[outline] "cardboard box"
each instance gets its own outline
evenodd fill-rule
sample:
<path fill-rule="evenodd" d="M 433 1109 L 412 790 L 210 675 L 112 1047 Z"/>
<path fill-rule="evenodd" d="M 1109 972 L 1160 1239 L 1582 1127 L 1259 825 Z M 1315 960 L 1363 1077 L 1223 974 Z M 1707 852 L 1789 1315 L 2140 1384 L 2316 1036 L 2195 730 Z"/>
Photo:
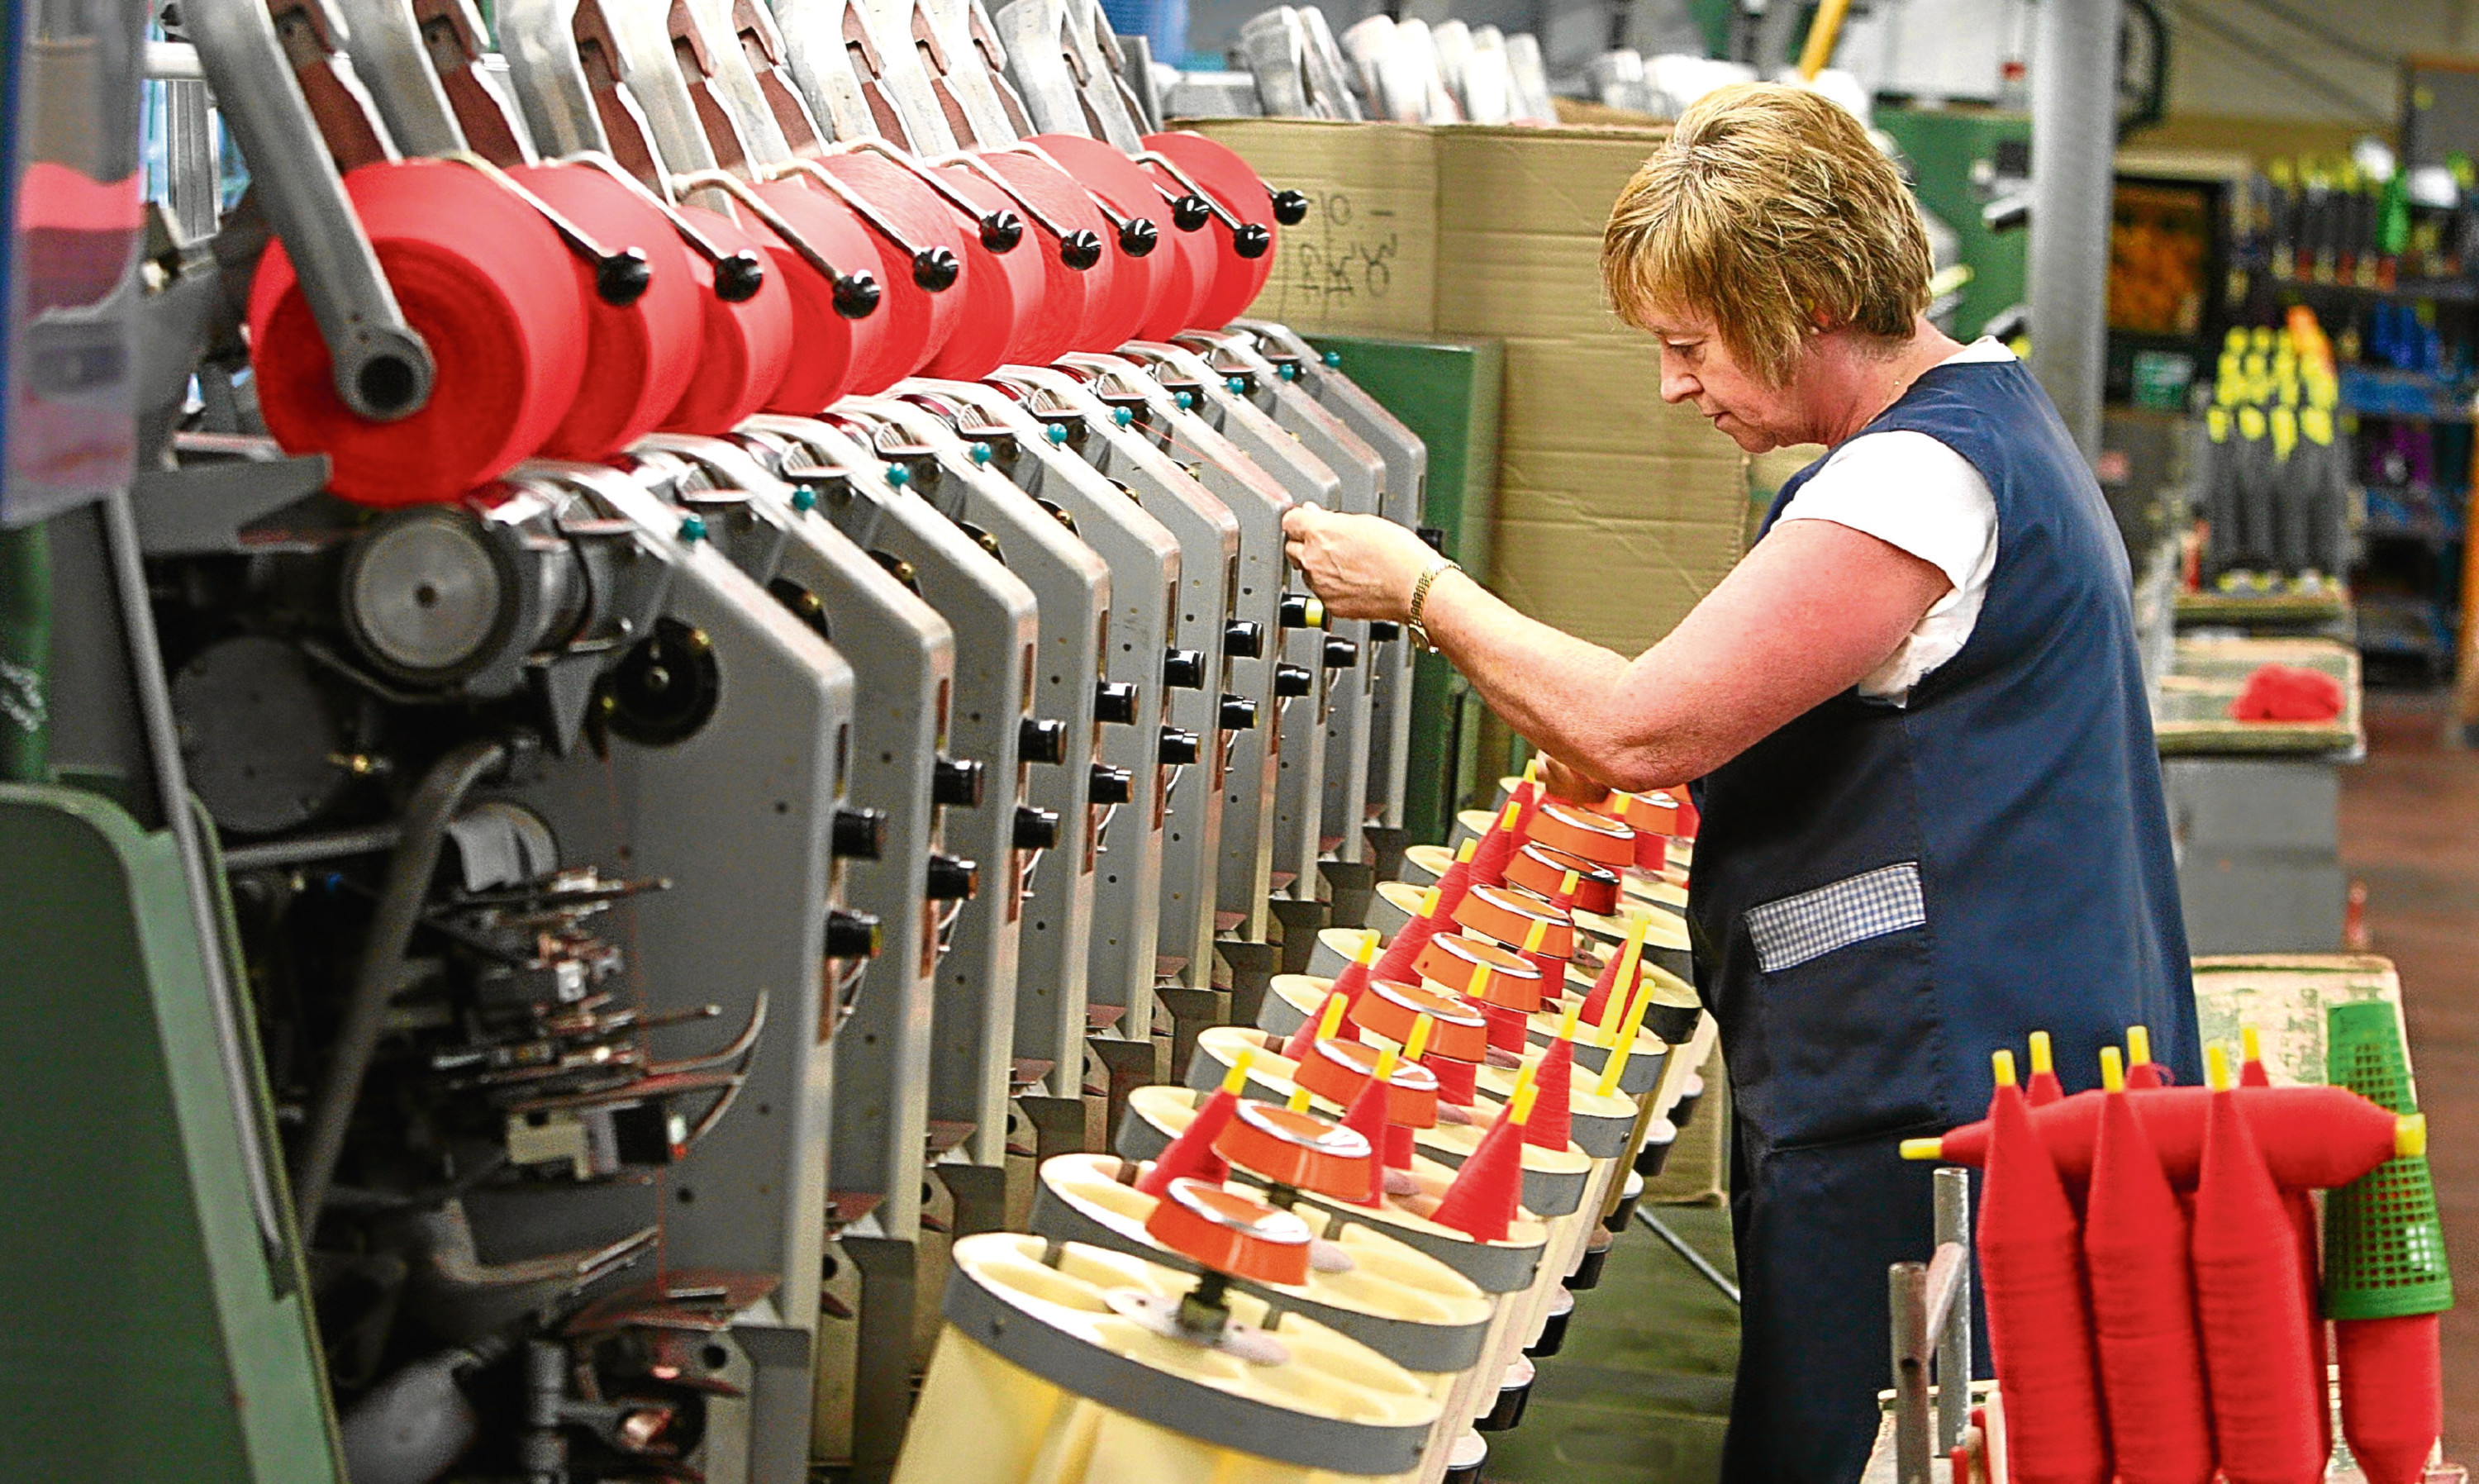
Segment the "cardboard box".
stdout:
<path fill-rule="evenodd" d="M 1362 124 L 1247 118 L 1188 124 L 1231 145 L 1274 185 L 1303 191 L 1312 200 L 1310 219 L 1285 233 L 1273 276 L 1251 312 L 1304 331 L 1498 340 L 1505 349 L 1493 589 L 1531 616 L 1631 656 L 1666 634 L 1743 552 L 1748 487 L 1745 456 L 1692 411 L 1660 402 L 1657 348 L 1648 336 L 1620 324 L 1603 296 L 1597 262 L 1602 225 L 1620 190 L 1665 135 L 1661 129 Z"/>

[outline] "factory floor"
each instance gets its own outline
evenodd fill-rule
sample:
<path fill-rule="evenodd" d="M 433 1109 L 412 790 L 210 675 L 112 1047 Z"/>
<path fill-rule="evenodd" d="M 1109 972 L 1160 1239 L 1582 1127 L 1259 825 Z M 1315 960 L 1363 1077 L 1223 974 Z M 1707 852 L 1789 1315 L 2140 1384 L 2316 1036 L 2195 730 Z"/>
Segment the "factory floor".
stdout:
<path fill-rule="evenodd" d="M 1717 1478 L 1738 1347 L 1736 1309 L 1650 1232 L 1638 1226 L 1618 1240 L 1597 1287 L 1582 1296 L 1561 1353 L 1540 1362 L 1535 1389 L 1520 1427 L 1493 1437 L 1486 1484 L 1705 1484 Z M 1726 1273 L 1735 1273 L 1725 1209 L 1673 1207 L 1656 1213 L 1674 1232 Z"/>
<path fill-rule="evenodd" d="M 2461 1282 L 2463 1302 L 2443 1318 L 2447 1455 L 2468 1464 L 2479 1457 L 2479 752 L 2448 744 L 2450 699 L 2443 694 L 2370 691 L 2365 702 L 2366 761 L 2343 771 L 2339 838 L 2349 876 L 2365 885 L 2368 951 L 2392 959 L 2399 976 L 2421 1105 L 2435 1133 L 2430 1153 L 2452 1267 Z"/>
<path fill-rule="evenodd" d="M 2368 950 L 2392 959 L 2399 973 L 2423 1107 L 2438 1135 L 2430 1151 L 2452 1263 L 2468 1293 L 2479 1284 L 2479 752 L 2449 743 L 2450 699 L 2441 694 L 2372 691 L 2365 702 L 2368 757 L 2341 775 L 2340 844 L 2349 875 L 2365 885 Z M 1601 1285 L 1580 1307 L 1562 1353 L 1544 1363 L 1522 1425 L 1493 1440 L 1488 1484 L 1706 1484 L 1716 1478 L 1737 1346 L 1735 1310 L 1670 1250 L 1639 1227 L 1614 1249 Z M 2443 1321 L 2447 1454 L 2466 1463 L 2479 1458 L 2479 1301 L 2466 1301 Z M 1668 1208 L 1662 1218 L 1726 1272 L 1733 1269 L 1725 1210 Z"/>

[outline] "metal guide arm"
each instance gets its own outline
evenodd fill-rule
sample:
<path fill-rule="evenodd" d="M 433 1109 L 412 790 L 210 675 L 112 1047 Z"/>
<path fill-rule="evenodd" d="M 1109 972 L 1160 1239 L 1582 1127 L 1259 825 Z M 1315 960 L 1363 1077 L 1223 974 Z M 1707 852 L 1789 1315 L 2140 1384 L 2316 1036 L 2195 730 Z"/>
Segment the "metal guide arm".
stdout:
<path fill-rule="evenodd" d="M 345 38 L 355 73 L 368 90 L 396 147 L 408 156 L 435 157 L 465 150 L 468 143 L 437 75 L 432 71 L 411 9 L 401 0 L 334 0 L 346 23 Z"/>
<path fill-rule="evenodd" d="M 345 194 L 341 176 L 268 12 L 253 0 L 194 0 L 187 9 L 187 26 L 225 123 L 252 166 L 254 190 L 291 258 L 330 355 L 337 394 L 355 414 L 378 422 L 410 416 L 427 402 L 436 371 L 428 346 L 406 321 Z"/>

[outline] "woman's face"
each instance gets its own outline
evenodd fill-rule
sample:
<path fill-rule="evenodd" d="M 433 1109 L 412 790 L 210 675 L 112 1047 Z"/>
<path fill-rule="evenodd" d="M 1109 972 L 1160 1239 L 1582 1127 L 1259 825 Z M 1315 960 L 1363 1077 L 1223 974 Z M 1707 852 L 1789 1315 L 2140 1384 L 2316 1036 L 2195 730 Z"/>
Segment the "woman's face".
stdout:
<path fill-rule="evenodd" d="M 1661 348 L 1661 397 L 1669 403 L 1690 403 L 1747 452 L 1757 453 L 1805 440 L 1797 422 L 1798 401 L 1791 387 L 1773 387 L 1736 362 L 1708 315 L 1678 307 L 1664 307 L 1649 327 Z"/>

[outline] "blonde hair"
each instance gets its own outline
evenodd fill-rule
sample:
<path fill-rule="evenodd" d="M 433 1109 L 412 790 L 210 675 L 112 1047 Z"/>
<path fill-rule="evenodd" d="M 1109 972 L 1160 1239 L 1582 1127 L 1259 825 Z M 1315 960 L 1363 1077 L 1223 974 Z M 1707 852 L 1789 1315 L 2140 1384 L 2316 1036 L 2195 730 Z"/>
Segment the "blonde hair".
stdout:
<path fill-rule="evenodd" d="M 1774 386 L 1788 382 L 1809 330 L 1850 328 L 1891 341 L 1907 341 L 1927 304 L 1932 265 L 1924 226 L 1903 178 L 1850 114 L 1813 91 L 1776 85 L 1744 84 L 1718 89 L 1691 106 L 1622 192 L 1605 227 L 1600 262 L 1605 287 L 1622 320 L 1646 329 L 1663 309 L 1690 308 L 1711 317 L 1732 356 Z"/>

